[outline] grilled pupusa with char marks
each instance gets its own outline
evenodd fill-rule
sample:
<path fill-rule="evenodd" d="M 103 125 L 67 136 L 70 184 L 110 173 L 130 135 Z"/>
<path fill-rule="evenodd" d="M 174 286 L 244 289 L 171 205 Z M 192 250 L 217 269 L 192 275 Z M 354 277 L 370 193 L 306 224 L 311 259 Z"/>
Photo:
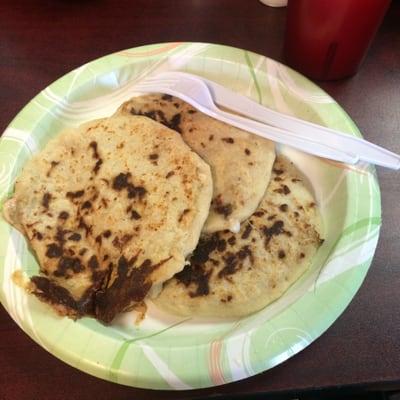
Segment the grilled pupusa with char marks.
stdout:
<path fill-rule="evenodd" d="M 180 99 L 168 95 L 156 94 L 134 97 L 122 105 L 115 115 L 144 115 L 157 121 L 179 132 L 186 143 L 210 165 L 213 178 L 214 190 L 212 204 L 208 218 L 203 228 L 203 232 L 210 233 L 225 229 L 237 232 L 240 228 L 240 223 L 250 216 L 257 208 L 265 192 L 270 179 L 271 171 L 275 156 L 274 143 L 262 138 L 214 119 L 198 111 Z"/>
<path fill-rule="evenodd" d="M 273 169 L 272 178 L 265 195 L 257 210 L 248 220 L 243 223 L 240 232 L 236 234 L 225 230 L 202 237 L 190 260 L 190 264 L 164 284 L 163 290 L 155 300 L 157 306 L 170 313 L 183 316 L 204 317 L 243 317 L 261 309 L 282 295 L 309 267 L 313 258 L 322 242 L 322 225 L 320 215 L 315 200 L 292 163 L 282 156 L 278 156 Z"/>
<path fill-rule="evenodd" d="M 76 129 L 61 133 L 48 143 L 44 149 L 27 163 L 16 183 L 14 195 L 4 206 L 6 219 L 25 235 L 40 264 L 40 275 L 31 278 L 30 290 L 40 299 L 50 304 L 61 314 L 76 318 L 85 315 L 92 315 L 108 324 L 116 314 L 142 301 L 154 287 L 158 286 L 184 268 L 186 256 L 194 250 L 209 210 L 212 193 L 212 180 L 209 166 L 186 145 L 179 134 L 145 117 L 126 115 L 89 122 Z"/>

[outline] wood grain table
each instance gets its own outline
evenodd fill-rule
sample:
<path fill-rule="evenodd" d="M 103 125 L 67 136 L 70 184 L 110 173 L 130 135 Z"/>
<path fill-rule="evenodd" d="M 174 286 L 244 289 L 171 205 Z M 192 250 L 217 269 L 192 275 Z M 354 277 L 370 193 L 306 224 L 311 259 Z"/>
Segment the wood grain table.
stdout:
<path fill-rule="evenodd" d="M 125 387 L 97 379 L 68 366 L 46 352 L 21 331 L 1 307 L 0 314 L 0 399 L 155 399 L 162 398 L 171 399 L 213 397 L 232 395 L 293 392 L 298 393 L 306 390 L 360 387 L 365 390 L 382 389 L 400 389 L 400 177 L 398 172 L 379 169 L 378 174 L 382 193 L 383 225 L 374 261 L 362 287 L 346 310 L 327 332 L 302 352 L 272 370 L 243 381 L 219 387 L 189 392 L 157 392 Z M 0 6 L 0 133 L 4 130 L 16 113 L 38 92 L 62 75 L 86 62 L 115 51 L 145 44 L 170 41 L 198 41 L 224 44 L 244 48 L 281 61 L 286 9 L 272 9 L 255 0 L 139 0 L 135 1 L 121 0 L 1 0 Z M 400 1 L 394 1 L 359 73 L 351 79 L 319 84 L 339 102 L 355 121 L 367 139 L 400 153 Z"/>

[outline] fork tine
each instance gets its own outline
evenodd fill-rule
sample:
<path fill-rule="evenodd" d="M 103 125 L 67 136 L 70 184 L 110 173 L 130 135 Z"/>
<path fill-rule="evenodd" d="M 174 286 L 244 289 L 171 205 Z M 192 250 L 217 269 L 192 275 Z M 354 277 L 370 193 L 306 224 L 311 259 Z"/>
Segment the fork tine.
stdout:
<path fill-rule="evenodd" d="M 167 84 L 168 85 L 174 85 L 178 83 L 180 81 L 178 80 L 163 79 L 153 78 L 146 78 L 138 83 L 138 84 L 142 84 L 142 83 L 158 85 L 160 84 L 163 85 Z"/>
<path fill-rule="evenodd" d="M 148 80 L 149 81 L 153 81 L 168 82 L 177 82 L 185 78 L 167 77 L 160 77 L 157 75 L 151 75 L 149 76 L 148 76 L 143 79 L 144 81 Z"/>
<path fill-rule="evenodd" d="M 155 80 L 153 81 L 142 81 L 134 85 L 135 86 L 163 86 L 163 87 L 167 86 L 171 87 L 170 86 L 175 84 L 175 82 L 167 82 L 159 80 Z"/>
<path fill-rule="evenodd" d="M 135 85 L 135 86 L 138 85 L 138 86 L 143 85 L 150 86 L 148 85 L 155 86 L 171 86 L 172 84 L 166 82 L 158 81 L 151 82 L 143 81 L 145 82 L 140 82 Z"/>
<path fill-rule="evenodd" d="M 170 87 L 166 85 L 162 85 L 144 84 L 139 84 L 134 86 L 133 87 L 132 89 L 136 91 L 142 90 L 146 90 L 147 91 L 152 90 L 155 92 L 159 92 L 163 90 L 163 89 L 167 89 Z"/>

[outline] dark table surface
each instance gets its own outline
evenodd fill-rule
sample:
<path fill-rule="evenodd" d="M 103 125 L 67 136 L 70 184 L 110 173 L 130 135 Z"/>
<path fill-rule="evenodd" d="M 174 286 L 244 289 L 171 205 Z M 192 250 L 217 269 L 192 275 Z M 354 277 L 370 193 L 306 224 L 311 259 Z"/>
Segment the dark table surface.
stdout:
<path fill-rule="evenodd" d="M 0 308 L 0 399 L 101 399 L 190 398 L 223 394 L 272 393 L 363 385 L 367 389 L 400 389 L 400 250 L 400 194 L 399 173 L 379 168 L 378 173 L 382 193 L 383 225 L 377 251 L 366 280 L 348 308 L 326 333 L 299 354 L 269 371 L 241 382 L 193 392 L 159 392 L 130 388 L 103 381 L 67 366 L 37 345 Z M 286 9 L 270 9 L 256 0 L 141 0 L 137 1 L 87 0 L 1 0 L 0 8 L 0 132 L 4 130 L 16 113 L 39 91 L 70 70 L 100 56 L 123 49 L 150 43 L 173 41 L 198 41 L 224 44 L 244 48 L 281 61 Z M 367 139 L 400 153 L 400 1 L 394 1 L 360 71 L 352 79 L 319 84 L 340 103 L 355 121 Z"/>

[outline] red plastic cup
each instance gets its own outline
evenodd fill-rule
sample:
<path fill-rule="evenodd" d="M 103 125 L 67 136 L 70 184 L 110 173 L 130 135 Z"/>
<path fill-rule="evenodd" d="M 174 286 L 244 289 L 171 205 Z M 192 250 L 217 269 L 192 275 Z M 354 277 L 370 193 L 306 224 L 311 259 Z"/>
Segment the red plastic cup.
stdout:
<path fill-rule="evenodd" d="M 284 55 L 289 65 L 313 79 L 322 80 L 333 80 L 347 77 L 356 73 L 375 35 L 390 4 L 390 0 L 288 0 L 287 17 Z"/>

